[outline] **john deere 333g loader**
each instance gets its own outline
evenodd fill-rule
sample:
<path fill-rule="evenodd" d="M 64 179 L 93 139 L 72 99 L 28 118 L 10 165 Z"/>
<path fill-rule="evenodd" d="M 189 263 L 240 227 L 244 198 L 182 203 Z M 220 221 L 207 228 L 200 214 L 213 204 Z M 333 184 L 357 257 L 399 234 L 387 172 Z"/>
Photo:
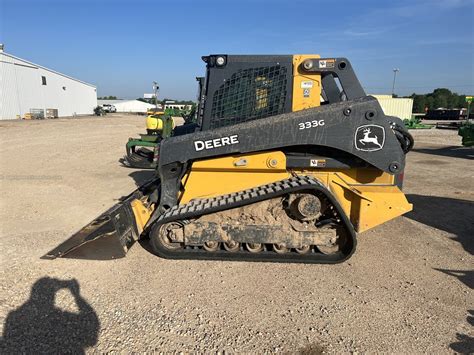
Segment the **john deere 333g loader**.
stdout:
<path fill-rule="evenodd" d="M 155 178 L 146 183 L 45 256 L 51 258 L 66 256 L 81 257 L 106 255 L 102 258 L 122 257 L 135 240 L 148 238 L 152 250 L 161 257 L 176 258 L 322 263 L 340 262 L 350 257 L 356 247 L 356 235 L 412 210 L 401 190 L 406 153 L 412 148 L 413 140 L 399 118 L 385 115 L 376 99 L 365 94 L 348 60 L 344 58 L 321 58 L 317 55 L 211 55 L 202 58 L 206 63 L 206 78 L 201 86 L 197 122 L 160 142 Z"/>

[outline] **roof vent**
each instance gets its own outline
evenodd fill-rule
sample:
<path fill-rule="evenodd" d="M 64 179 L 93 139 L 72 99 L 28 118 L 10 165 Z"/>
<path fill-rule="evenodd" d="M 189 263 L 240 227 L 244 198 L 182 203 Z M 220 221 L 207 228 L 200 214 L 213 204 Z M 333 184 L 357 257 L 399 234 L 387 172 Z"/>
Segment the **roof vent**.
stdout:
<path fill-rule="evenodd" d="M 3 52 L 4 50 L 4 44 L 2 43 L 0 43 L 0 52 Z"/>

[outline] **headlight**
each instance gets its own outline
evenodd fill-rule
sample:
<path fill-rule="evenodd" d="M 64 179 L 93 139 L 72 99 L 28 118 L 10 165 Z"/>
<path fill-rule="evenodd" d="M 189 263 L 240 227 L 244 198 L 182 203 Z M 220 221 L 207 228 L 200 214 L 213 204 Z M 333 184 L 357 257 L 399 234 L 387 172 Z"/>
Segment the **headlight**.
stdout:
<path fill-rule="evenodd" d="M 224 57 L 220 56 L 216 58 L 216 62 L 217 66 L 221 66 L 225 65 L 226 60 L 225 59 Z"/>

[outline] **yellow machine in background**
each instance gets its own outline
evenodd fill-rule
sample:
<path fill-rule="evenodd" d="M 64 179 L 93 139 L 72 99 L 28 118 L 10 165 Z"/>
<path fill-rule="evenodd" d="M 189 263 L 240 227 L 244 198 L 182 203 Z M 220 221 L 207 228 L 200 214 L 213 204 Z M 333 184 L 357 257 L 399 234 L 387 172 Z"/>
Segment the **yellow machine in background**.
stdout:
<path fill-rule="evenodd" d="M 121 160 L 122 164 L 128 167 L 147 169 L 154 169 L 156 166 L 156 162 L 155 151 L 160 141 L 164 138 L 171 136 L 172 131 L 175 127 L 174 120 L 169 115 L 165 115 L 164 111 L 153 111 L 152 115 L 147 116 L 146 123 L 147 134 L 140 134 L 140 138 L 129 138 L 129 139 L 126 145 L 126 151 L 127 155 Z"/>
<path fill-rule="evenodd" d="M 146 127 L 149 134 L 157 133 L 161 134 L 164 128 L 164 123 L 165 121 L 169 121 L 171 130 L 175 128 L 175 124 L 173 119 L 169 117 L 165 117 L 165 113 L 166 112 L 162 111 L 161 112 L 157 112 L 152 115 L 148 115 L 146 121 Z"/>

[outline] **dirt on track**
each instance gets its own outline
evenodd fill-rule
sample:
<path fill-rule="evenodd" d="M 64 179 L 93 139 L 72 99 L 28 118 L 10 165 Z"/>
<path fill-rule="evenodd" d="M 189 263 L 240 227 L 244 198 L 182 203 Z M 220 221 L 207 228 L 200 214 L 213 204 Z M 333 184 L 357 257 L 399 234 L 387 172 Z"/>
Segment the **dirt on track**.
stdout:
<path fill-rule="evenodd" d="M 474 288 L 474 150 L 462 147 L 455 131 L 423 130 L 414 132 L 416 145 L 408 157 L 404 191 L 415 208 L 413 212 L 360 235 L 356 253 L 349 261 L 336 265 L 315 265 L 165 260 L 150 254 L 146 243 L 136 244 L 125 258 L 112 261 L 61 259 L 52 261 L 39 258 L 151 176 L 151 172 L 123 168 L 118 162 L 125 152 L 124 146 L 129 136 L 135 136 L 144 130 L 144 117 L 115 114 L 104 117 L 23 122 L 0 122 L 0 193 L 1 199 L 0 273 L 1 281 L 0 295 L 1 353 L 16 352 L 116 351 L 251 352 L 303 352 L 307 353 L 392 352 L 440 353 L 473 351 Z"/>

